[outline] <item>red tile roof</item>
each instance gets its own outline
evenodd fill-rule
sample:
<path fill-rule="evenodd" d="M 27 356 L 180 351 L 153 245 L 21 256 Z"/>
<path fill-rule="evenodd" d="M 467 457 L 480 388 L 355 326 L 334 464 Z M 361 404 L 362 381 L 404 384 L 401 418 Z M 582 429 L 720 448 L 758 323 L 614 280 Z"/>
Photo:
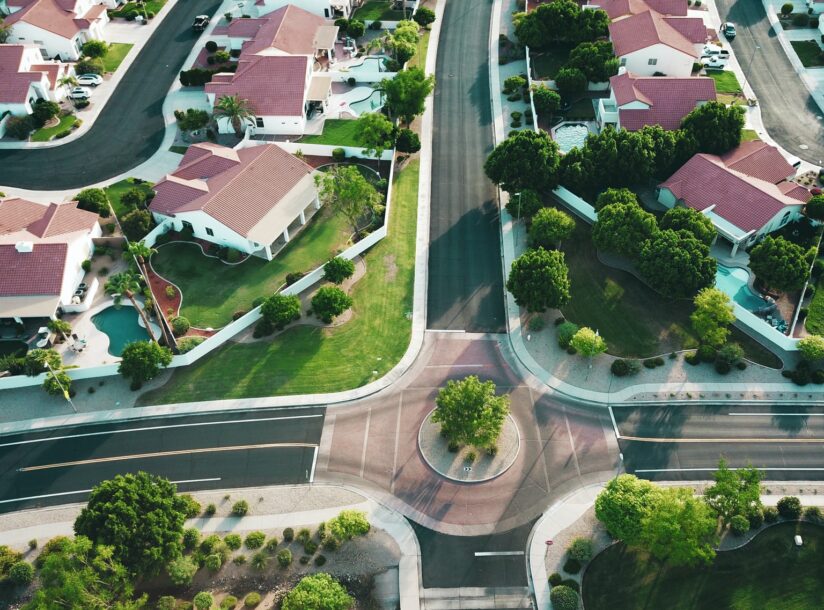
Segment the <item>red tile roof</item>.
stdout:
<path fill-rule="evenodd" d="M 14 244 L 0 245 L 0 297 L 7 297 L 37 295 L 60 295 L 68 247 L 66 243 L 35 243 L 31 252 L 19 253 Z"/>
<path fill-rule="evenodd" d="M 726 165 L 722 157 L 708 154 L 698 154 L 693 157 L 664 183 L 660 187 L 667 188 L 680 200 L 693 209 L 704 210 L 714 205 L 713 213 L 745 231 L 758 231 L 787 206 L 799 206 L 810 198 L 809 190 L 803 195 L 795 186 L 778 185 L 731 168 Z"/>
<path fill-rule="evenodd" d="M 303 116 L 305 92 L 311 60 L 305 56 L 285 56 L 253 55 L 247 59 L 241 58 L 237 70 L 232 76 L 230 82 L 213 81 L 205 85 L 205 93 L 214 93 L 216 100 L 228 95 L 235 95 L 248 101 L 255 115 L 260 116 Z"/>
<path fill-rule="evenodd" d="M 656 44 L 663 44 L 695 58 L 699 55 L 694 46 L 697 41 L 692 40 L 679 30 L 684 30 L 691 34 L 695 27 L 691 24 L 682 24 L 677 30 L 670 22 L 677 21 L 695 21 L 695 18 L 668 19 L 656 12 L 651 10 L 639 14 L 630 16 L 611 23 L 609 27 L 610 36 L 617 58 L 636 51 L 647 48 Z M 706 38 L 706 28 L 704 28 L 704 38 Z"/>
<path fill-rule="evenodd" d="M 786 160 L 776 148 L 762 141 L 743 142 L 736 148 L 722 155 L 721 160 L 728 167 L 752 177 L 776 184 L 795 174 L 795 170 Z"/>
<path fill-rule="evenodd" d="M 209 143 L 191 145 L 177 170 L 156 184 L 154 188 L 157 194 L 150 204 L 151 211 L 167 215 L 200 209 L 240 235 L 245 236 L 286 196 L 314 170 L 309 165 L 274 144 L 269 144 L 235 150 Z"/>
<path fill-rule="evenodd" d="M 607 13 L 611 20 L 615 20 L 621 17 L 633 14 L 639 14 L 647 11 L 651 9 L 664 15 L 677 16 L 687 16 L 687 3 L 683 0 L 592 0 L 591 5 L 602 9 Z"/>
<path fill-rule="evenodd" d="M 0 235 L 6 235 L 26 230 L 34 238 L 45 239 L 81 231 L 91 231 L 97 222 L 98 214 L 78 209 L 77 202 L 72 202 L 60 204 L 53 203 L 46 206 L 18 198 L 0 200 Z"/>
<path fill-rule="evenodd" d="M 0 103 L 24 103 L 28 100 L 30 84 L 42 81 L 42 71 L 21 71 L 21 66 L 27 45 L 17 44 L 2 44 L 0 48 Z"/>
<path fill-rule="evenodd" d="M 72 38 L 79 32 L 89 27 L 89 20 L 95 19 L 102 14 L 98 9 L 94 8 L 80 18 L 76 18 L 74 12 L 75 3 L 71 0 L 34 0 L 25 7 L 5 18 L 5 23 L 9 25 L 22 21 L 58 35 L 65 38 Z"/>
<path fill-rule="evenodd" d="M 256 54 L 271 47 L 292 55 L 315 55 L 314 38 L 317 29 L 327 24 L 327 20 L 291 4 L 287 5 L 267 15 L 255 35 L 253 40 L 245 44 L 243 48 L 244 53 Z"/>
<path fill-rule="evenodd" d="M 693 44 L 704 44 L 709 40 L 708 29 L 701 18 L 685 17 L 668 17 L 663 17 L 664 22 L 681 34 Z"/>
<path fill-rule="evenodd" d="M 646 125 L 658 125 L 668 130 L 674 130 L 680 127 L 682 119 L 701 102 L 716 100 L 715 80 L 705 77 L 639 77 L 624 73 L 610 78 L 610 84 L 619 107 L 620 125 L 629 131 L 639 130 Z M 633 102 L 642 102 L 650 107 L 646 109 L 624 109 L 620 107 Z"/>

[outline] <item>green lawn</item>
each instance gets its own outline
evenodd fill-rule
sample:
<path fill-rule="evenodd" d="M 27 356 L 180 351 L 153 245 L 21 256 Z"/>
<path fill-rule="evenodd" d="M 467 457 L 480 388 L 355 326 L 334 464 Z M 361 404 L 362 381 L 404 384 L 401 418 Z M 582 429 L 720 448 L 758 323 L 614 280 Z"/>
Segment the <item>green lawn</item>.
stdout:
<path fill-rule="evenodd" d="M 644 553 L 629 549 L 622 543 L 611 546 L 593 559 L 584 575 L 582 594 L 586 610 L 666 609 L 671 610 L 812 610 L 824 607 L 824 578 L 821 571 L 824 558 L 824 530 L 819 526 L 808 523 L 788 522 L 768 528 L 743 548 L 719 553 L 711 566 L 673 568 L 652 559 Z M 796 533 L 802 536 L 803 547 L 795 547 L 793 537 Z"/>
<path fill-rule="evenodd" d="M 408 62 L 408 67 L 418 67 L 425 69 L 430 34 L 431 34 L 430 30 L 425 30 L 419 39 L 415 56 Z"/>
<path fill-rule="evenodd" d="M 125 16 L 128 12 L 136 11 L 142 15 L 142 11 L 138 5 L 134 2 L 128 2 L 121 7 L 116 11 L 110 11 L 110 15 L 115 17 Z M 162 8 L 166 4 L 166 0 L 147 0 L 145 3 L 145 11 L 153 13 L 156 15 Z"/>
<path fill-rule="evenodd" d="M 31 137 L 31 140 L 35 142 L 45 142 L 51 140 L 54 136 L 63 131 L 72 128 L 78 120 L 74 115 L 70 114 L 60 118 L 60 123 L 52 127 L 45 128 L 41 128 L 34 132 Z"/>
<path fill-rule="evenodd" d="M 583 98 L 572 104 L 570 109 L 563 113 L 565 120 L 595 120 L 595 111 L 592 99 L 588 98 Z"/>
<path fill-rule="evenodd" d="M 117 217 L 122 220 L 123 216 L 129 211 L 126 207 L 121 204 L 121 200 L 122 195 L 132 188 L 139 187 L 148 193 L 151 192 L 151 183 L 144 182 L 139 185 L 135 183 L 133 178 L 128 178 L 113 184 L 104 189 Z"/>
<path fill-rule="evenodd" d="M 548 79 L 554 79 L 559 69 L 565 65 L 569 58 L 569 53 L 575 45 L 559 43 L 550 46 L 546 49 L 532 53 L 531 62 L 533 72 L 539 80 Z"/>
<path fill-rule="evenodd" d="M 743 93 L 743 91 L 734 72 L 730 71 L 714 70 L 707 70 L 707 76 L 714 79 L 717 93 L 721 94 L 738 95 Z"/>
<path fill-rule="evenodd" d="M 816 41 L 811 40 L 807 41 L 790 41 L 793 47 L 804 67 L 817 67 L 824 66 L 824 54 Z"/>
<path fill-rule="evenodd" d="M 111 73 L 115 72 L 132 47 L 132 44 L 124 43 L 111 43 L 108 51 L 103 58 L 104 69 L 107 73 Z"/>
<path fill-rule="evenodd" d="M 816 286 L 816 291 L 809 305 L 807 317 L 805 321 L 805 327 L 809 333 L 824 335 L 824 280 L 820 280 Z"/>
<path fill-rule="evenodd" d="M 230 323 L 234 312 L 250 310 L 252 301 L 259 296 L 269 296 L 284 284 L 286 275 L 291 272 L 307 272 L 316 268 L 345 248 L 351 231 L 344 217 L 332 215 L 330 210 L 323 210 L 270 262 L 253 256 L 238 265 L 228 265 L 215 258 L 203 256 L 199 246 L 188 243 L 173 243 L 159 247 L 151 262 L 155 270 L 180 288 L 183 298 L 181 315 L 187 317 L 193 326 L 218 328 Z"/>
<path fill-rule="evenodd" d="M 171 403 L 200 400 L 339 391 L 359 387 L 384 375 L 398 362 L 408 347 L 411 331 L 418 182 L 419 174 L 418 160 L 414 160 L 396 176 L 389 222 L 389 235 L 366 255 L 367 273 L 353 288 L 354 317 L 344 325 L 330 329 L 298 326 L 276 337 L 272 341 L 247 344 L 227 344 L 191 366 L 176 370 L 167 385 L 140 397 L 139 404 Z"/>
<path fill-rule="evenodd" d="M 188 146 L 170 146 L 169 151 L 174 153 L 177 154 L 184 155 L 188 149 Z"/>
<path fill-rule="evenodd" d="M 302 137 L 299 143 L 345 146 L 351 146 L 356 147 L 361 145 L 355 136 L 355 132 L 357 121 L 353 120 L 337 119 L 327 119 L 324 123 L 324 127 L 323 132 L 319 135 L 311 135 Z"/>
<path fill-rule="evenodd" d="M 749 129 L 742 129 L 742 141 L 746 142 L 751 141 L 760 140 L 760 138 L 755 130 Z"/>
<path fill-rule="evenodd" d="M 391 9 L 391 3 L 387 0 L 367 0 L 361 7 L 356 10 L 352 17 L 353 18 L 364 21 L 372 21 L 376 20 L 385 21 L 397 21 L 402 20 L 406 17 L 404 11 Z M 411 18 L 411 10 L 407 10 L 406 16 Z"/>

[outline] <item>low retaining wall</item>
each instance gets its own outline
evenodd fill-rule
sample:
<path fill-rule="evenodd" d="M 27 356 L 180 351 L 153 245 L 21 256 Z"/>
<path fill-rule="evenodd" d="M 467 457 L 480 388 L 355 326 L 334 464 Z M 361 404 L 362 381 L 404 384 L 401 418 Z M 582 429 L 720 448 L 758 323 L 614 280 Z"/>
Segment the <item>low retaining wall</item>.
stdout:
<path fill-rule="evenodd" d="M 334 149 L 344 149 L 347 158 L 377 159 L 376 155 L 369 155 L 364 153 L 363 147 L 341 146 L 318 144 L 303 143 L 299 142 L 274 142 L 280 147 L 288 152 L 294 154 L 299 152 L 305 155 L 332 157 Z M 380 157 L 381 160 L 392 160 L 394 157 L 394 150 L 386 150 Z M 257 145 L 254 141 L 250 141 L 250 145 Z M 260 144 L 267 144 L 270 142 L 260 142 Z"/>

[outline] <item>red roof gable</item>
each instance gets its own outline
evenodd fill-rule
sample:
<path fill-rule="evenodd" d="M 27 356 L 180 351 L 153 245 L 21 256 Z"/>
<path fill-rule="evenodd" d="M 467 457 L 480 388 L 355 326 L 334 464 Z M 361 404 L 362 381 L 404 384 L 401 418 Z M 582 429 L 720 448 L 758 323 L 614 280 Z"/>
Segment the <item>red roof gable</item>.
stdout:
<path fill-rule="evenodd" d="M 762 141 L 743 142 L 736 148 L 722 155 L 721 159 L 726 166 L 745 174 L 775 184 L 787 179 L 795 173 L 795 169 L 788 163 L 778 149 Z"/>
<path fill-rule="evenodd" d="M 591 5 L 602 9 L 607 13 L 611 20 L 615 20 L 621 17 L 633 14 L 639 14 L 650 10 L 651 9 L 664 15 L 675 16 L 687 16 L 687 3 L 683 0 L 592 0 Z"/>
<path fill-rule="evenodd" d="M 617 58 L 636 51 L 650 47 L 656 44 L 663 44 L 692 57 L 698 58 L 698 54 L 694 46 L 694 42 L 670 24 L 676 19 L 666 19 L 657 12 L 651 10 L 610 23 L 609 28 L 610 36 Z M 681 29 L 691 30 L 691 26 L 685 26 Z M 685 21 L 690 21 L 694 18 L 681 18 Z M 704 31 L 706 38 L 706 27 Z"/>
<path fill-rule="evenodd" d="M 715 80 L 705 77 L 637 77 L 627 73 L 611 77 L 610 83 L 619 108 L 620 126 L 630 131 L 638 130 L 647 125 L 659 125 L 665 129 L 672 130 L 680 128 L 682 119 L 694 109 L 701 102 L 716 100 Z M 640 102 L 648 105 L 647 109 L 626 109 L 620 107 L 633 102 Z"/>
<path fill-rule="evenodd" d="M 68 247 L 66 243 L 55 243 L 45 244 L 35 243 L 31 252 L 19 253 L 14 244 L 0 245 L 0 297 L 39 295 L 60 295 L 64 270 Z"/>
<path fill-rule="evenodd" d="M 0 235 L 14 233 L 25 230 L 33 236 L 43 239 L 81 231 L 91 231 L 97 222 L 98 215 L 92 212 L 78 209 L 76 201 L 62 204 L 53 203 L 46 206 L 18 198 L 0 200 Z"/>
<path fill-rule="evenodd" d="M 42 72 L 33 70 L 27 71 L 20 71 L 26 46 L 21 44 L 10 44 L 8 45 L 0 45 L 0 102 L 7 103 L 23 103 L 27 101 L 31 84 L 42 80 Z"/>

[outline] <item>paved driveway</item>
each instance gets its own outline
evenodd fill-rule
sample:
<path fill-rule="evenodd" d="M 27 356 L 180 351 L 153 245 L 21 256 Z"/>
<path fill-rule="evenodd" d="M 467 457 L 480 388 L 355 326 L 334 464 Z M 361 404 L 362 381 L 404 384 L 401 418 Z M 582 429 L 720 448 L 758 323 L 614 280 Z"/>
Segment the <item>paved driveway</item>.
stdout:
<path fill-rule="evenodd" d="M 0 185 L 37 190 L 54 190 L 77 188 L 116 176 L 142 163 L 155 153 L 162 142 L 164 131 L 162 112 L 163 101 L 199 35 L 191 31 L 190 24 L 197 14 L 214 14 L 221 2 L 214 0 L 200 1 L 182 0 L 174 6 L 135 60 L 91 129 L 82 137 L 65 145 L 44 149 L 22 150 L 0 150 Z"/>
<path fill-rule="evenodd" d="M 717 6 L 722 21 L 732 21 L 737 27 L 737 36 L 731 43 L 740 64 L 759 101 L 764 124 L 771 137 L 789 152 L 816 165 L 824 165 L 824 122 L 818 118 L 824 114 L 809 93 L 790 63 L 769 23 L 761 0 L 717 0 Z"/>

